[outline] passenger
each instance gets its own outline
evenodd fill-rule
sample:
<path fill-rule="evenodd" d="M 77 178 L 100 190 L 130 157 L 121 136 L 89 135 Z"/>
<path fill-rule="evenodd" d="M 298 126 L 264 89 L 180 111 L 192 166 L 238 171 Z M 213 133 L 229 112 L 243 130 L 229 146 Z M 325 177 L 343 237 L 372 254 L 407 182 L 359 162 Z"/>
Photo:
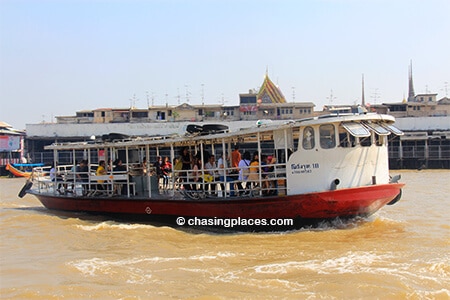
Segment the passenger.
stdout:
<path fill-rule="evenodd" d="M 154 162 L 155 171 L 157 178 L 158 186 L 160 180 L 163 176 L 162 175 L 162 170 L 161 168 L 163 164 L 162 158 L 161 156 L 157 156 L 155 163 Z"/>
<path fill-rule="evenodd" d="M 252 188 L 258 186 L 259 182 L 259 156 L 258 152 L 255 152 L 253 156 L 253 158 L 250 163 L 248 179 L 246 187 L 248 188 L 250 187 Z"/>
<path fill-rule="evenodd" d="M 106 170 L 111 172 L 113 169 L 113 163 L 111 158 L 109 159 L 108 160 L 106 166 L 105 170 L 106 168 Z"/>
<path fill-rule="evenodd" d="M 114 193 L 119 195 L 123 195 L 126 194 L 126 190 L 123 188 L 127 181 L 125 180 L 117 180 L 115 185 L 114 186 Z M 127 168 L 123 163 L 121 159 L 117 159 L 114 164 L 115 165 L 114 170 L 114 172 L 120 173 L 124 174 L 123 173 L 127 171 Z"/>
<path fill-rule="evenodd" d="M 180 187 L 179 184 L 181 181 L 180 175 L 182 168 L 182 164 L 181 159 L 177 158 L 174 158 L 173 161 L 172 165 L 173 167 L 173 171 L 172 175 L 174 178 L 174 182 L 176 185 L 172 188 L 176 188 L 178 189 Z"/>
<path fill-rule="evenodd" d="M 242 186 L 242 182 L 246 181 L 246 183 L 248 179 L 250 162 L 251 157 L 250 152 L 246 151 L 245 151 L 243 155 L 243 157 L 239 163 L 238 168 L 239 166 L 239 181 L 237 182 L 239 193 L 243 193 L 244 191 L 243 187 Z M 247 187 L 247 182 L 246 184 L 246 189 Z"/>
<path fill-rule="evenodd" d="M 197 155 L 196 155 L 192 158 L 193 160 L 192 169 L 190 173 L 190 179 L 189 181 L 193 184 L 191 184 L 189 189 L 197 191 L 198 189 L 197 183 L 198 184 L 202 184 L 203 182 L 201 178 L 201 171 L 200 171 L 202 167 L 201 165 L 201 161 Z M 199 190 L 203 190 L 202 186 Z"/>
<path fill-rule="evenodd" d="M 85 195 L 87 190 L 87 184 L 89 180 L 89 172 L 87 162 L 87 160 L 81 160 L 79 165 L 77 166 L 76 167 L 75 172 L 77 179 L 77 181 L 81 182 L 82 185 L 83 195 Z"/>
<path fill-rule="evenodd" d="M 209 184 L 208 185 L 205 190 L 211 189 L 211 194 L 217 195 L 216 194 L 216 182 L 219 178 L 217 170 L 217 166 L 215 160 L 215 156 L 210 154 L 209 161 L 205 164 L 204 181 Z"/>
<path fill-rule="evenodd" d="M 241 160 L 241 153 L 239 151 L 239 146 L 240 145 L 236 144 L 232 153 L 231 158 L 231 166 L 235 168 L 237 171 L 239 168 L 239 164 Z"/>
<path fill-rule="evenodd" d="M 50 179 L 52 181 L 56 181 L 57 172 L 57 168 L 55 166 L 56 164 L 55 162 L 55 165 L 52 166 L 49 173 Z"/>
<path fill-rule="evenodd" d="M 180 153 L 180 157 L 182 165 L 182 170 L 180 173 L 180 181 L 183 182 L 187 182 L 188 180 L 188 173 L 190 169 L 191 171 L 191 165 L 192 159 L 188 147 L 184 147 Z M 185 190 L 189 190 L 191 189 L 191 185 L 189 184 L 185 184 L 183 185 Z"/>
<path fill-rule="evenodd" d="M 226 189 L 225 182 L 226 180 L 226 183 L 229 183 L 230 189 L 230 196 L 234 196 L 234 184 L 235 178 L 230 176 L 228 176 L 228 172 L 226 169 L 226 162 L 228 157 L 225 155 L 221 154 L 219 159 L 218 160 L 218 164 L 219 172 L 218 170 L 219 176 L 220 184 L 223 195 L 224 197 L 225 195 Z"/>
<path fill-rule="evenodd" d="M 277 184 L 275 170 L 276 159 L 275 156 L 270 156 L 270 154 L 267 158 L 267 176 L 268 180 L 265 182 L 267 182 L 267 186 L 268 192 L 267 190 L 267 195 L 276 195 L 277 193 L 277 188 L 276 190 Z"/>
<path fill-rule="evenodd" d="M 127 171 L 127 167 L 125 165 L 124 166 L 122 161 L 121 159 L 117 159 L 115 162 L 115 166 L 114 171 L 117 172 L 125 172 Z"/>
<path fill-rule="evenodd" d="M 168 189 L 170 174 L 172 171 L 172 165 L 170 161 L 169 157 L 165 157 L 165 159 L 161 167 L 161 169 L 163 180 L 163 189 Z"/>
<path fill-rule="evenodd" d="M 98 176 L 107 175 L 106 166 L 106 164 L 104 160 L 101 160 L 99 163 L 99 165 L 96 171 L 96 176 Z M 97 183 L 97 189 L 102 190 L 104 190 L 105 189 L 104 184 L 104 180 L 98 180 Z"/>
<path fill-rule="evenodd" d="M 232 169 L 230 170 L 228 175 L 236 178 L 236 180 L 235 181 L 236 187 L 238 190 L 242 190 L 242 185 L 240 182 L 236 181 L 237 180 L 239 179 L 239 164 L 241 160 L 241 154 L 239 150 L 239 146 L 237 143 L 234 148 L 234 151 L 232 151 L 231 156 L 231 165 Z"/>
<path fill-rule="evenodd" d="M 61 194 L 63 193 L 60 188 L 61 188 L 61 182 L 63 179 L 59 171 L 57 166 L 59 162 L 55 162 L 55 163 L 50 170 L 50 179 L 51 181 L 56 183 L 56 191 L 57 191 Z"/>
<path fill-rule="evenodd" d="M 147 161 L 146 157 L 144 157 L 142 163 L 140 167 L 142 171 L 142 174 L 145 175 L 147 174 L 147 168 L 148 170 Z"/>

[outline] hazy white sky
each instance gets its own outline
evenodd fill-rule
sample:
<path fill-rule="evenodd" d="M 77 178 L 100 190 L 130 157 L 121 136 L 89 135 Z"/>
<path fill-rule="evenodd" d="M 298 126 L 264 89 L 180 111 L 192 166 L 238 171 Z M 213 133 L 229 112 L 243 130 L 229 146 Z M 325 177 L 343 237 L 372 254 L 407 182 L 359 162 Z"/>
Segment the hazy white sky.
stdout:
<path fill-rule="evenodd" d="M 318 110 L 325 104 L 352 104 L 361 100 L 361 74 L 365 77 L 366 102 L 376 103 L 401 101 L 408 91 L 408 66 L 412 59 L 416 93 L 438 93 L 438 99 L 446 96 L 445 87 L 450 80 L 450 1 L 446 0 L 236 0 L 221 1 L 207 0 L 87 0 L 83 1 L 61 0 L 0 0 L 0 119 L 18 128 L 25 128 L 26 124 L 52 121 L 52 116 L 73 115 L 79 110 L 106 107 L 129 107 L 132 101 L 139 108 L 147 107 L 147 103 L 175 105 L 188 99 L 191 104 L 207 103 L 238 104 L 239 94 L 261 85 L 267 68 L 271 79 L 278 84 L 288 101 L 304 102 L 314 102 Z"/>

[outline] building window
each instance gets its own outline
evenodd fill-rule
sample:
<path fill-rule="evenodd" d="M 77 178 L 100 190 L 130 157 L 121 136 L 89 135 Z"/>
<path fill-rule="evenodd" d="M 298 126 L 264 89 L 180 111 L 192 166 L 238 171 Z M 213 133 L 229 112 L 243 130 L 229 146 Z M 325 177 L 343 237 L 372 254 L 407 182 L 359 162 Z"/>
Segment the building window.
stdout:
<path fill-rule="evenodd" d="M 132 117 L 135 118 L 147 118 L 148 116 L 148 112 L 132 112 Z"/>
<path fill-rule="evenodd" d="M 165 112 L 161 111 L 157 111 L 157 120 L 163 120 L 167 119 L 165 117 Z"/>
<path fill-rule="evenodd" d="M 249 96 L 241 96 L 240 99 L 240 103 L 243 104 L 251 104 L 256 103 L 256 95 L 253 95 Z"/>

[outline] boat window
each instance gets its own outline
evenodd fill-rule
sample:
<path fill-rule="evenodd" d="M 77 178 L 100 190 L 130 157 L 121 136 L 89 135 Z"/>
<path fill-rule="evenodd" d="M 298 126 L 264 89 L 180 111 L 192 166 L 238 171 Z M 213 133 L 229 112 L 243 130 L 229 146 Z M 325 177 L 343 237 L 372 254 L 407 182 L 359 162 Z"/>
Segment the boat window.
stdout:
<path fill-rule="evenodd" d="M 348 122 L 346 123 L 342 123 L 342 125 L 349 133 L 355 137 L 369 137 L 370 135 L 370 133 L 368 129 L 361 124 L 353 122 Z"/>
<path fill-rule="evenodd" d="M 326 149 L 334 148 L 336 145 L 335 133 L 335 129 L 333 124 L 325 124 L 320 126 L 319 130 L 320 136 L 320 144 L 321 148 Z"/>
<path fill-rule="evenodd" d="M 375 142 L 376 146 L 382 146 L 384 144 L 386 135 L 381 135 L 377 133 L 375 133 Z"/>
<path fill-rule="evenodd" d="M 314 134 L 314 130 L 312 127 L 308 126 L 309 127 L 305 127 L 303 131 L 303 142 L 302 140 L 303 147 L 305 150 L 309 150 L 314 148 L 315 146 Z"/>
<path fill-rule="evenodd" d="M 398 136 L 400 136 L 404 134 L 401 130 L 392 125 L 388 124 L 384 124 L 383 122 L 382 126 L 394 134 Z"/>
<path fill-rule="evenodd" d="M 354 136 L 350 134 L 345 130 L 341 127 L 341 128 L 339 131 L 339 146 L 342 147 L 346 148 L 349 147 L 354 147 L 356 143 L 356 140 Z"/>
<path fill-rule="evenodd" d="M 372 130 L 379 135 L 388 135 L 392 132 L 382 126 L 380 125 L 382 124 L 374 123 L 368 123 L 364 122 L 363 124 L 367 127 Z"/>
<path fill-rule="evenodd" d="M 367 136 L 369 137 L 360 137 L 359 140 L 360 145 L 364 147 L 368 147 L 371 146 L 372 143 L 371 136 Z"/>

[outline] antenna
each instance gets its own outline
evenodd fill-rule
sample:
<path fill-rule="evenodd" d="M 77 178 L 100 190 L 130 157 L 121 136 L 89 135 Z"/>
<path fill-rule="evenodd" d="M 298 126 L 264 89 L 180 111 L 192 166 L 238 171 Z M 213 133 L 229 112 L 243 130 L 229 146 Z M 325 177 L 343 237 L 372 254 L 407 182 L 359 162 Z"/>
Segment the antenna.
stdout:
<path fill-rule="evenodd" d="M 201 85 L 202 89 L 201 93 L 202 101 L 202 105 L 204 105 L 204 84 L 202 83 Z"/>
<path fill-rule="evenodd" d="M 294 103 L 295 101 L 295 87 L 292 87 L 292 99 Z"/>
<path fill-rule="evenodd" d="M 372 94 L 371 98 L 373 99 L 373 104 L 376 104 L 377 100 L 378 99 L 380 98 L 380 94 L 378 92 L 378 88 L 375 88 L 375 90 Z"/>
<path fill-rule="evenodd" d="M 130 100 L 130 107 L 131 109 L 136 108 L 135 106 L 137 101 L 139 101 L 139 99 L 137 99 L 135 94 L 133 94 L 133 96 Z"/>
<path fill-rule="evenodd" d="M 333 91 L 331 88 L 330 96 L 326 98 L 329 100 L 330 104 L 331 106 L 333 102 L 334 99 L 335 101 L 336 97 L 333 96 Z"/>
<path fill-rule="evenodd" d="M 189 90 L 189 86 L 187 85 L 185 85 L 186 91 L 186 102 L 189 103 L 190 102 L 189 97 L 190 93 Z"/>
<path fill-rule="evenodd" d="M 444 90 L 445 94 L 445 97 L 448 97 L 448 82 L 444 82 L 444 88 L 440 90 Z"/>
<path fill-rule="evenodd" d="M 364 84 L 364 74 L 362 74 L 362 97 L 361 104 L 364 108 L 366 106 L 365 103 L 365 99 Z"/>

